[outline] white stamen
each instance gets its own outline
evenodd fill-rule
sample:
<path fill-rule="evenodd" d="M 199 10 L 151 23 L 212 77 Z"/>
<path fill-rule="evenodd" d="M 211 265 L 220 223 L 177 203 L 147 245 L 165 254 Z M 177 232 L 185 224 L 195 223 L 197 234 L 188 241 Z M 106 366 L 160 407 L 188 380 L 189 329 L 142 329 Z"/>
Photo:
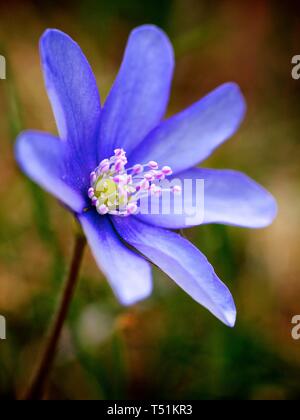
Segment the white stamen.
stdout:
<path fill-rule="evenodd" d="M 109 212 L 109 208 L 105 205 L 103 204 L 98 207 L 97 208 L 97 209 L 99 213 L 99 214 L 104 215 L 108 213 Z"/>
<path fill-rule="evenodd" d="M 157 183 L 172 174 L 172 170 L 169 166 L 165 166 L 160 170 L 158 163 L 154 161 L 149 161 L 147 165 L 137 164 L 128 169 L 125 169 L 127 163 L 126 152 L 120 148 L 114 149 L 114 155 L 109 159 L 102 160 L 96 170 L 91 173 L 90 178 L 91 185 L 88 191 L 88 196 L 91 200 L 92 205 L 96 207 L 97 211 L 100 215 L 104 215 L 108 214 L 125 217 L 136 213 L 139 208 L 139 201 L 142 197 L 152 195 L 160 197 L 163 191 L 170 191 L 177 194 L 181 192 L 181 188 L 178 186 L 162 189 Z"/>
<path fill-rule="evenodd" d="M 158 163 L 154 161 L 150 161 L 148 164 L 148 166 L 152 169 L 158 169 Z"/>

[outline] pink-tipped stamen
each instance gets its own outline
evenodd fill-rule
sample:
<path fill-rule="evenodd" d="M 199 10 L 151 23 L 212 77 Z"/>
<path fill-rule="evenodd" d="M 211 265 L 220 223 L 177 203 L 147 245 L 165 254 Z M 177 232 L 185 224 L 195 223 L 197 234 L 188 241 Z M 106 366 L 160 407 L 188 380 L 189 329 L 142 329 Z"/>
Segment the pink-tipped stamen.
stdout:
<path fill-rule="evenodd" d="M 169 176 L 173 174 L 173 172 L 171 168 L 172 167 L 166 166 L 165 165 L 162 169 L 162 173 L 163 172 L 165 176 Z"/>
<path fill-rule="evenodd" d="M 135 164 L 132 168 L 126 169 L 127 162 L 126 153 L 121 147 L 114 150 L 114 155 L 109 159 L 102 160 L 98 167 L 90 174 L 90 187 L 88 190 L 88 196 L 91 200 L 92 205 L 96 207 L 97 211 L 100 215 L 104 215 L 108 214 L 125 217 L 136 213 L 139 208 L 139 199 L 149 196 L 160 197 L 163 192 L 171 192 L 175 194 L 181 193 L 181 187 L 177 186 L 170 188 L 161 188 L 159 182 L 170 176 L 173 172 L 170 166 L 163 166 L 161 169 L 156 161 L 149 161 L 148 164 Z"/>
<path fill-rule="evenodd" d="M 156 168 L 157 170 L 159 166 L 157 162 L 155 161 L 150 161 L 148 164 L 148 166 L 149 168 L 155 170 Z"/>
<path fill-rule="evenodd" d="M 181 186 L 176 185 L 178 186 L 173 186 L 171 189 L 174 194 L 180 194 L 182 193 L 182 189 Z"/>
<path fill-rule="evenodd" d="M 108 214 L 109 210 L 109 208 L 105 205 L 103 204 L 98 207 L 97 208 L 97 209 L 99 213 L 99 214 L 104 215 Z"/>

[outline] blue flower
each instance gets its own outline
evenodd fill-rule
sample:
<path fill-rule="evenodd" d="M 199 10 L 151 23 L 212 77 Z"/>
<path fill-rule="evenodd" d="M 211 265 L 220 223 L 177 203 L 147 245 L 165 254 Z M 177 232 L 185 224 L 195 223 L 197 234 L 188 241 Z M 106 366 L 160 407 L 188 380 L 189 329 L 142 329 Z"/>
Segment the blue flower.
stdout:
<path fill-rule="evenodd" d="M 40 52 L 47 91 L 52 105 L 60 137 L 36 131 L 27 131 L 20 134 L 16 144 L 16 158 L 23 171 L 34 181 L 54 195 L 75 214 L 82 227 L 97 263 L 107 278 L 120 302 L 125 305 L 130 305 L 150 295 L 152 288 L 151 267 L 149 261 L 158 266 L 195 300 L 201 304 L 227 325 L 233 327 L 236 319 L 236 308 L 229 290 L 219 279 L 204 255 L 183 237 L 171 231 L 201 223 L 219 223 L 254 228 L 269 226 L 276 214 L 276 202 L 269 193 L 242 173 L 226 170 L 196 169 L 195 165 L 207 158 L 215 149 L 236 132 L 245 114 L 245 102 L 237 85 L 232 83 L 224 84 L 188 109 L 169 119 L 162 120 L 168 103 L 174 66 L 174 57 L 172 47 L 166 35 L 155 26 L 141 26 L 131 33 L 119 73 L 106 101 L 102 108 L 94 75 L 79 46 L 67 35 L 57 30 L 47 30 L 40 40 Z M 160 203 L 166 193 L 172 193 L 172 198 L 182 195 L 179 185 L 164 189 L 156 182 L 166 178 L 179 181 L 204 179 L 204 217 L 187 219 L 186 215 L 173 209 L 168 215 L 162 212 L 143 214 L 138 211 L 141 204 L 151 196 Z M 196 209 L 200 204 L 192 194 L 184 204 Z"/>

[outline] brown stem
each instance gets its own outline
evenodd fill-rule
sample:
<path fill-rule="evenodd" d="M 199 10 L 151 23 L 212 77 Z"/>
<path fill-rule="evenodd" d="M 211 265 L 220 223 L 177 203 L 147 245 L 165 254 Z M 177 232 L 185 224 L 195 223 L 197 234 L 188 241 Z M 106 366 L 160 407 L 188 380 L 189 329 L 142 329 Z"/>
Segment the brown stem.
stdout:
<path fill-rule="evenodd" d="M 72 260 L 69 273 L 65 285 L 60 304 L 54 319 L 53 324 L 50 330 L 47 342 L 39 364 L 30 386 L 26 392 L 24 398 L 26 400 L 42 400 L 44 395 L 45 388 L 48 377 L 52 367 L 56 352 L 59 339 L 62 331 L 63 325 L 67 315 L 74 292 L 77 281 L 84 252 L 86 241 L 82 233 L 77 233 L 74 248 Z"/>

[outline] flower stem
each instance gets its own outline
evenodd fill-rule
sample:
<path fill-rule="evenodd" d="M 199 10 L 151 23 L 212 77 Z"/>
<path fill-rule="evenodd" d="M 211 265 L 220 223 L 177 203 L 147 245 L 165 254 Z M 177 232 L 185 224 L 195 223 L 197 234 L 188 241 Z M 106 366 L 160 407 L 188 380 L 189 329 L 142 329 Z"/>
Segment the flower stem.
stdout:
<path fill-rule="evenodd" d="M 49 334 L 41 359 L 30 386 L 24 397 L 25 400 L 39 400 L 43 399 L 46 383 L 54 361 L 58 343 L 62 330 L 70 305 L 75 289 L 85 248 L 86 240 L 82 233 L 76 233 L 76 234 L 72 260 L 68 276 L 64 288 L 61 300 L 51 328 Z"/>

